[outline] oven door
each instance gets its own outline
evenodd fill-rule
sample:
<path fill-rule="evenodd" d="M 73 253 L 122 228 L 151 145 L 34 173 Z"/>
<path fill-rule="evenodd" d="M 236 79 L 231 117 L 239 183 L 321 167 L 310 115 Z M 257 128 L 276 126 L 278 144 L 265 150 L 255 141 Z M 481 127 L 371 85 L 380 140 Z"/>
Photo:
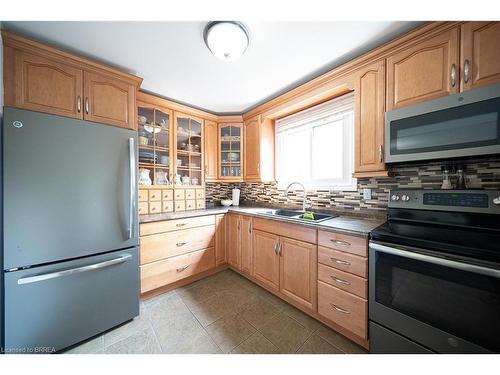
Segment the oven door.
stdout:
<path fill-rule="evenodd" d="M 385 135 L 386 162 L 403 162 L 408 161 L 453 158 L 500 153 L 500 85 L 494 85 L 426 102 L 386 113 Z"/>
<path fill-rule="evenodd" d="M 397 246 L 371 241 L 369 247 L 369 314 L 371 320 L 421 345 L 439 353 L 467 353 L 500 352 L 500 270 L 461 262 L 413 251 Z"/>

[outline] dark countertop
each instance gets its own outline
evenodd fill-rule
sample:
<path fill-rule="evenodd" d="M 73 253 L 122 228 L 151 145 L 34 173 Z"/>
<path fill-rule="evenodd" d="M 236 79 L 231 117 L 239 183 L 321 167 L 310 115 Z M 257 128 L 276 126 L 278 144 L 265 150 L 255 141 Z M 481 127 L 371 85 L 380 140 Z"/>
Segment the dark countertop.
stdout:
<path fill-rule="evenodd" d="M 225 207 L 217 206 L 217 207 L 200 210 L 166 213 L 150 215 L 140 215 L 140 223 L 145 223 L 158 221 L 169 220 L 193 217 L 221 214 L 229 212 L 233 212 L 245 215 L 261 217 L 272 220 L 287 222 L 323 230 L 330 230 L 338 232 L 344 232 L 350 234 L 356 234 L 365 236 L 374 229 L 385 222 L 385 219 L 369 217 L 364 217 L 360 215 L 352 216 L 343 214 L 325 221 L 317 223 L 305 222 L 287 218 L 271 216 L 265 214 L 270 208 L 244 207 Z"/>

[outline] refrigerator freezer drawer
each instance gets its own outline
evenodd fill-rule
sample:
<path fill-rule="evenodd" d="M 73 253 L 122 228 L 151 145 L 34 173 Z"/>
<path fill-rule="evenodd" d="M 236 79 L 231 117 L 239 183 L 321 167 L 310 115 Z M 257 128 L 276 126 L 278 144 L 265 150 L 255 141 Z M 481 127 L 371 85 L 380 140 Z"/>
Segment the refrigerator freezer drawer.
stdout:
<path fill-rule="evenodd" d="M 8 353 L 30 353 L 58 351 L 82 341 L 133 318 L 139 314 L 139 285 L 138 248 L 133 248 L 24 270 L 5 273 L 5 348 Z"/>

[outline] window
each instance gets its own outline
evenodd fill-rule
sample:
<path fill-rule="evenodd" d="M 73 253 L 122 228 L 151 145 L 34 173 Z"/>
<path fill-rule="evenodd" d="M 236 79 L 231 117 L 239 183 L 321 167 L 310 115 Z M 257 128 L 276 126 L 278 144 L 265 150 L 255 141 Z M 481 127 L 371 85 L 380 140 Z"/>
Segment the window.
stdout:
<path fill-rule="evenodd" d="M 341 97 L 279 120 L 276 123 L 276 175 L 279 189 L 285 189 L 290 182 L 297 181 L 304 183 L 307 190 L 356 190 L 356 180 L 352 178 L 353 168 L 354 99 L 352 94 L 348 94 Z"/>

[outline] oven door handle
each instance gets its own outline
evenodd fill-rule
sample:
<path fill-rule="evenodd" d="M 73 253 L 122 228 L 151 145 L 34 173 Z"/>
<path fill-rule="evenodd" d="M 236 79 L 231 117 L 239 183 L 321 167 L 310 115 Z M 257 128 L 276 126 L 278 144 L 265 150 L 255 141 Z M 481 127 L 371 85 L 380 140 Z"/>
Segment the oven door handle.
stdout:
<path fill-rule="evenodd" d="M 379 243 L 371 242 L 369 244 L 369 248 L 376 251 L 411 259 L 426 262 L 459 270 L 469 272 L 480 274 L 497 278 L 500 278 L 500 270 L 477 265 L 465 263 L 447 259 L 427 255 L 403 250 L 398 248 L 387 246 Z"/>

